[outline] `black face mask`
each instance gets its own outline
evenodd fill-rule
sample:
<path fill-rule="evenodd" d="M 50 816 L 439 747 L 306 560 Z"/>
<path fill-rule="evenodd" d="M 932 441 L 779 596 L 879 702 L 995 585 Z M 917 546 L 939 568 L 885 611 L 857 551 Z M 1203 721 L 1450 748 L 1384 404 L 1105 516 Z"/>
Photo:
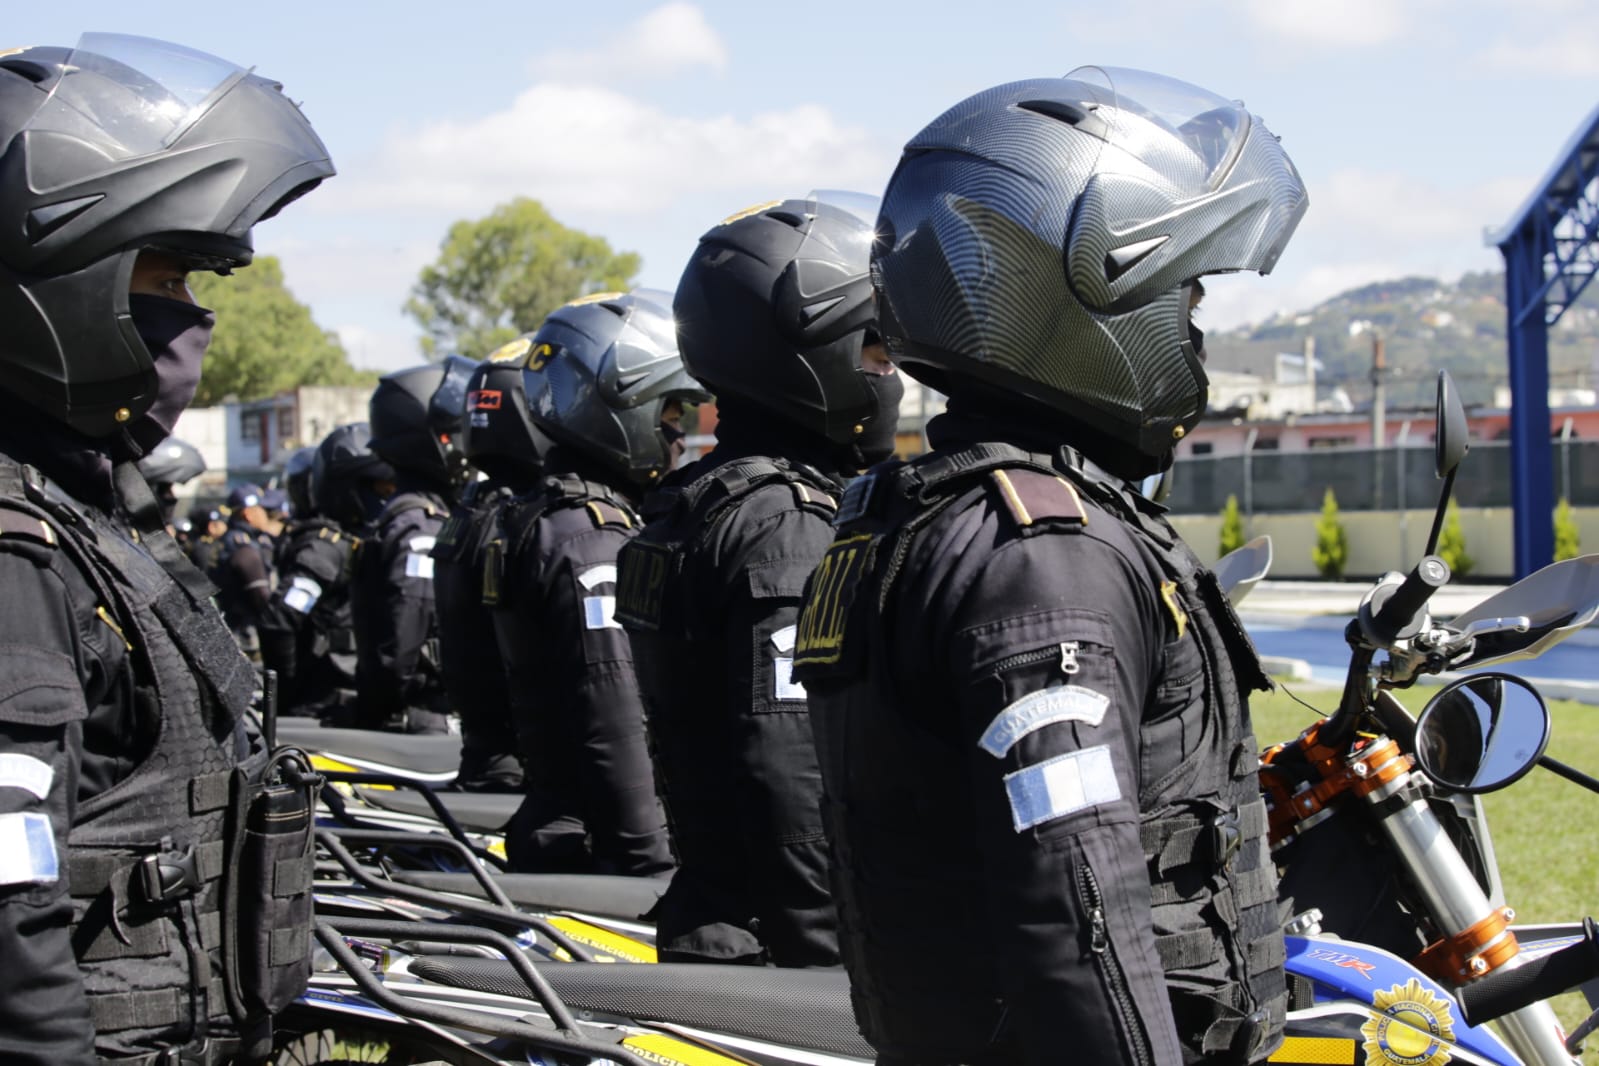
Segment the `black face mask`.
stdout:
<path fill-rule="evenodd" d="M 214 312 L 183 301 L 147 294 L 134 294 L 129 296 L 129 306 L 135 328 L 150 354 L 157 379 L 156 398 L 147 412 L 127 427 L 127 434 L 146 455 L 172 433 L 179 416 L 192 400 L 199 384 L 203 358 L 210 341 L 215 321 Z"/>
<path fill-rule="evenodd" d="M 876 415 L 865 426 L 863 433 L 856 438 L 855 445 L 867 467 L 881 462 L 894 455 L 900 403 L 904 394 L 904 383 L 898 372 L 890 374 L 865 374 L 866 383 L 877 398 Z"/>
<path fill-rule="evenodd" d="M 663 421 L 658 425 L 666 443 L 669 457 L 668 468 L 674 468 L 687 447 L 682 443 L 686 437 L 686 432 L 679 427 Z"/>

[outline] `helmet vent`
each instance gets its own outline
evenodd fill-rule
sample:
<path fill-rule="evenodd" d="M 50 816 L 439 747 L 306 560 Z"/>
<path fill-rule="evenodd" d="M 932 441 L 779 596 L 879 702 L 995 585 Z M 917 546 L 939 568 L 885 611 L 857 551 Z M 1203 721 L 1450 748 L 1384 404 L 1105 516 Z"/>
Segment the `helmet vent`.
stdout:
<path fill-rule="evenodd" d="M 797 228 L 805 224 L 807 217 L 803 214 L 791 211 L 771 210 L 766 213 L 768 217 L 788 224 Z"/>
<path fill-rule="evenodd" d="M 845 295 L 839 295 L 832 298 L 805 305 L 801 310 L 804 324 L 808 326 L 836 307 L 844 301 Z"/>
<path fill-rule="evenodd" d="M 1036 113 L 1102 138 L 1107 138 L 1108 128 L 1103 120 L 1093 113 L 1097 105 L 1092 103 L 1079 103 L 1065 100 L 1048 98 L 1022 101 L 1015 105 L 1021 109 Z"/>
<path fill-rule="evenodd" d="M 97 194 L 36 208 L 30 211 L 26 220 L 26 227 L 29 239 L 37 242 L 77 217 L 103 199 L 103 195 Z"/>
<path fill-rule="evenodd" d="M 0 61 L 0 67 L 18 75 L 36 84 L 42 83 L 48 79 L 55 69 L 30 60 L 19 58 L 13 58 Z"/>
<path fill-rule="evenodd" d="M 1170 239 L 1167 234 L 1135 242 L 1107 252 L 1104 263 L 1107 280 L 1114 282 L 1145 259 Z"/>

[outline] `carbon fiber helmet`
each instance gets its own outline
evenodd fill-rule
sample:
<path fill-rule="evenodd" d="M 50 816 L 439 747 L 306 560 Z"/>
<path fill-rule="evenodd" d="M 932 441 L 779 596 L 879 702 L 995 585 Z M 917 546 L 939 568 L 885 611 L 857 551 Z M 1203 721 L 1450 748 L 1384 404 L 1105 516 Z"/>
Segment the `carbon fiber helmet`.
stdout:
<path fill-rule="evenodd" d="M 997 390 L 1081 422 L 1158 468 L 1204 413 L 1208 382 L 1190 332 L 1187 283 L 1204 274 L 1245 270 L 1270 272 L 1308 205 L 1305 186 L 1275 137 L 1239 103 L 1172 79 L 1137 71 L 1083 68 L 1063 78 L 1022 81 L 989 89 L 956 105 L 911 139 L 885 191 L 872 267 L 884 337 L 891 356 L 913 375 L 954 396 L 969 388 Z"/>
<path fill-rule="evenodd" d="M 428 364 L 393 372 L 381 378 L 369 402 L 370 449 L 395 467 L 448 487 L 460 484 L 466 473 L 465 460 L 456 439 L 463 423 L 466 385 L 476 364 L 454 354 L 438 364 Z"/>
<path fill-rule="evenodd" d="M 800 199 L 776 201 L 737 213 L 704 234 L 679 283 L 673 305 L 684 368 L 718 397 L 735 395 L 835 444 L 850 444 L 877 415 L 877 398 L 859 370 L 863 340 L 878 329 L 868 272 L 878 199 L 857 194 L 827 192 Z"/>
<path fill-rule="evenodd" d="M 0 321 L 6 322 L 0 349 L 6 391 L 90 437 L 104 438 L 149 410 L 157 392 L 152 357 L 132 325 L 128 283 L 139 250 L 152 247 L 175 254 L 196 269 L 226 270 L 252 260 L 251 228 L 334 173 L 327 151 L 303 114 L 275 83 L 213 56 L 148 38 L 86 33 L 75 48 L 35 47 L 0 55 Z"/>
<path fill-rule="evenodd" d="M 283 473 L 283 481 L 289 499 L 292 515 L 297 518 L 307 518 L 316 511 L 310 495 L 310 479 L 317 448 L 307 446 L 294 451 L 285 462 Z"/>
<path fill-rule="evenodd" d="M 644 487 L 653 483 L 671 466 L 671 449 L 659 426 L 668 400 L 702 404 L 711 398 L 686 372 L 677 351 L 671 294 L 640 289 L 632 293 L 603 293 L 581 298 L 553 311 L 534 334 L 523 382 L 532 421 L 554 441 L 570 447 L 634 485 Z"/>
<path fill-rule="evenodd" d="M 467 384 L 466 420 L 462 430 L 461 447 L 469 463 L 492 478 L 523 480 L 537 477 L 542 469 L 542 457 L 551 442 L 533 423 L 523 388 L 523 376 L 533 345 L 533 334 L 528 334 L 505 344 L 477 366 Z"/>
<path fill-rule="evenodd" d="M 395 470 L 369 447 L 371 434 L 369 424 L 361 422 L 341 425 L 330 432 L 316 448 L 311 467 L 308 487 L 311 501 L 316 512 L 348 527 L 358 527 L 375 515 L 381 502 L 373 487 L 373 481 L 394 479 Z"/>
<path fill-rule="evenodd" d="M 137 467 L 144 478 L 151 486 L 182 484 L 203 473 L 208 468 L 205 460 L 199 451 L 191 444 L 175 437 L 169 437 L 160 444 L 148 455 L 137 461 Z"/>

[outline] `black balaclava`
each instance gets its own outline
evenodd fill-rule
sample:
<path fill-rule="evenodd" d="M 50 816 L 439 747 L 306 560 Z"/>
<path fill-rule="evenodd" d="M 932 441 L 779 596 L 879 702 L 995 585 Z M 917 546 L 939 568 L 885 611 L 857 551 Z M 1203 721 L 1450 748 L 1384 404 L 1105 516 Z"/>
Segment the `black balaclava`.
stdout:
<path fill-rule="evenodd" d="M 200 380 L 203 358 L 210 341 L 215 322 L 214 312 L 185 301 L 140 293 L 129 295 L 129 306 L 135 329 L 151 355 L 157 380 L 156 397 L 148 411 L 129 425 L 125 431 L 140 452 L 137 458 L 150 452 L 172 433 L 179 416 L 193 399 Z"/>
<path fill-rule="evenodd" d="M 1136 481 L 1166 469 L 1171 464 L 1171 452 L 1161 459 L 1146 455 L 1132 447 L 1064 414 L 968 379 L 949 379 L 952 389 L 945 413 L 928 423 L 928 441 L 935 447 L 958 442 L 1004 441 L 1037 452 L 1052 453 L 1064 445 L 1073 448 L 1085 458 L 1116 477 L 1126 481 Z"/>
<path fill-rule="evenodd" d="M 904 382 L 898 372 L 890 374 L 864 374 L 868 385 L 876 398 L 876 416 L 864 426 L 864 432 L 855 440 L 855 446 L 859 451 L 864 466 L 872 466 L 893 456 L 895 451 L 899 409 L 904 393 Z"/>

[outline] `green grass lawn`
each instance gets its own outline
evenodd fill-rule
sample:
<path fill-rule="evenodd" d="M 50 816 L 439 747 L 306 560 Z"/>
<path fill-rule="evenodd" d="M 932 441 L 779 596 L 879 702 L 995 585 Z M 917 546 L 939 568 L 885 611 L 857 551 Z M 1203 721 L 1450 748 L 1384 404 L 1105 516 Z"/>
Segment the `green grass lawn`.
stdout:
<path fill-rule="evenodd" d="M 1599 917 L 1599 844 L 1594 827 L 1599 825 L 1599 796 L 1540 768 L 1509 788 L 1484 797 L 1507 902 L 1516 912 L 1518 923 L 1575 921 L 1590 915 Z M 1599 707 L 1564 701 L 1550 701 L 1554 729 L 1546 754 L 1579 770 L 1599 777 Z M 1314 713 L 1280 690 L 1251 700 L 1257 738 L 1263 746 L 1293 737 L 1336 705 L 1338 694 L 1332 691 L 1294 690 L 1299 697 L 1320 710 Z M 1556 1001 L 1556 1010 L 1568 1030 L 1590 1013 L 1579 995 L 1571 994 Z M 1419 686 L 1399 696 L 1418 715 L 1436 688 Z"/>

